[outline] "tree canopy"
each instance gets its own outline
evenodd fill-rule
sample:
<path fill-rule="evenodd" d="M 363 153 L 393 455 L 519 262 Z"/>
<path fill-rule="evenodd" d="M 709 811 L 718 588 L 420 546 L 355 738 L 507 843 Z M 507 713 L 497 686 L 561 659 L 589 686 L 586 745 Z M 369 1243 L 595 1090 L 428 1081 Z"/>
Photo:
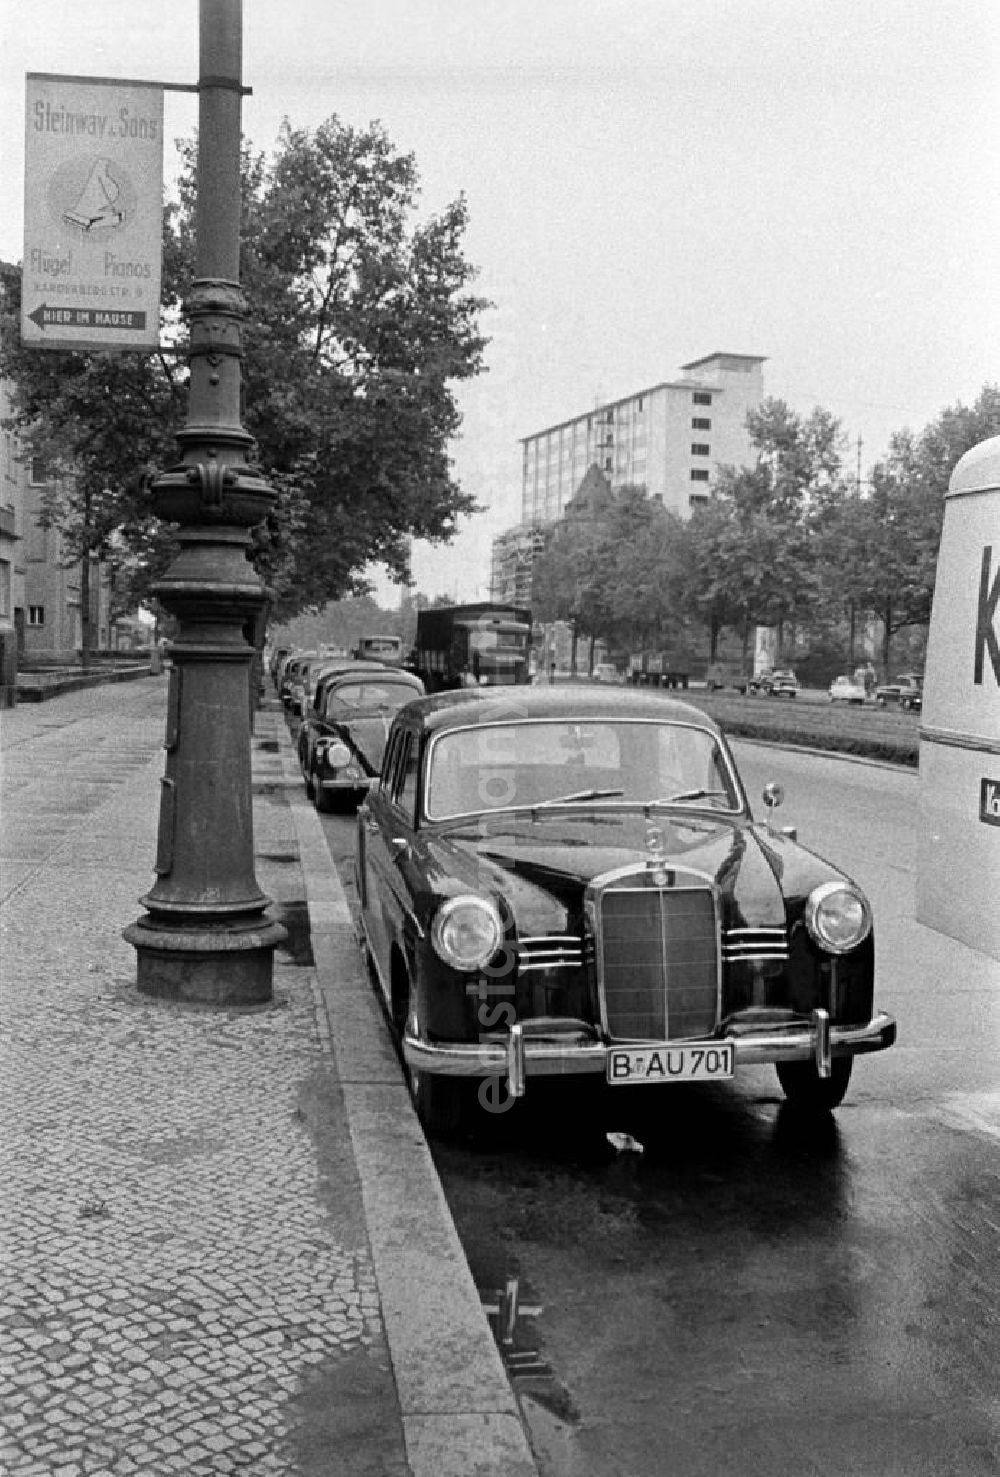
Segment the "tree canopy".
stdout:
<path fill-rule="evenodd" d="M 245 426 L 257 443 L 260 464 L 279 495 L 276 512 L 255 538 L 255 561 L 276 594 L 275 612 L 289 614 L 364 588 L 363 568 L 377 560 L 405 579 L 409 538 L 447 540 L 475 502 L 455 481 L 449 447 L 461 424 L 453 386 L 481 372 L 486 342 L 478 322 L 488 303 L 470 290 L 476 273 L 463 252 L 469 213 L 461 194 L 438 215 L 418 223 L 419 180 L 414 156 L 398 152 L 378 123 L 356 130 L 333 116 L 312 132 L 284 123 L 273 160 L 244 151 L 242 163 L 241 283 L 250 303 L 243 374 Z M 183 301 L 193 276 L 196 145 L 186 145 L 178 198 L 164 212 L 161 352 L 155 354 L 39 351 L 19 344 L 20 272 L 4 264 L 0 308 L 0 373 L 11 382 L 17 422 L 66 477 L 53 485 L 45 516 L 64 533 L 69 558 L 93 551 L 147 575 L 162 567 L 168 553 L 150 515 L 149 474 L 177 460 L 175 440 L 187 410 Z"/>
<path fill-rule="evenodd" d="M 605 475 L 595 466 L 590 469 L 559 523 L 546 530 L 544 546 L 533 567 L 533 616 L 539 620 L 567 619 L 577 635 L 602 639 L 615 646 L 676 645 L 688 640 L 690 622 L 676 597 L 684 581 L 687 534 L 684 524 L 638 486 L 628 486 L 613 495 Z"/>
<path fill-rule="evenodd" d="M 534 576 L 536 618 L 571 620 L 579 633 L 603 639 L 617 650 L 697 645 L 712 661 L 722 632 L 736 632 L 745 656 L 754 624 L 809 631 L 816 642 L 848 653 L 857 620 L 877 619 L 882 625 L 882 665 L 890 667 L 892 637 L 908 625 L 925 625 L 929 619 L 945 495 L 953 467 L 966 450 L 1000 430 L 1000 387 L 986 385 L 971 408 L 958 405 L 946 410 L 919 435 L 904 430 L 892 438 L 888 455 L 872 469 L 869 487 L 861 489 L 843 466 L 844 437 L 837 419 L 821 408 L 801 417 L 780 400 L 767 400 L 748 415 L 747 427 L 756 457 L 753 467 L 720 467 L 712 495 L 682 523 L 637 487 L 614 493 L 596 466 L 588 473 L 559 523 L 549 531 Z"/>

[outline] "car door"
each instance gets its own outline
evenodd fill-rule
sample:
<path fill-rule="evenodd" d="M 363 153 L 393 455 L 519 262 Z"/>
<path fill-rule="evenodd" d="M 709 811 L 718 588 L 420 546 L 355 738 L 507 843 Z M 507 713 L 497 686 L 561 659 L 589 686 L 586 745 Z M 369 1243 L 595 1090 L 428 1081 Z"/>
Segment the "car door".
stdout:
<path fill-rule="evenodd" d="M 399 861 L 412 851 L 419 759 L 418 734 L 407 726 L 395 728 L 386 751 L 380 783 L 372 788 L 358 815 L 359 885 L 367 935 L 383 989 L 388 992 L 391 979 L 391 958 L 394 942 L 406 951 L 404 940 L 407 924 L 414 921 L 412 902 Z"/>

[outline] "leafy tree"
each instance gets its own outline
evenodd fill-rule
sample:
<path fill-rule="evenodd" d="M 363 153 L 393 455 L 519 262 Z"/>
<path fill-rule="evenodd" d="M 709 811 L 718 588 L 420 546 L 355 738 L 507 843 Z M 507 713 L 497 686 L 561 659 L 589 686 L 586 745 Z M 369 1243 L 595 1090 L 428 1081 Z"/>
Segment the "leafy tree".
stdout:
<path fill-rule="evenodd" d="M 778 626 L 780 649 L 782 628 L 816 613 L 822 591 L 814 534 L 817 517 L 840 495 L 842 434 L 838 422 L 820 407 L 803 419 L 780 400 L 770 399 L 747 415 L 747 429 L 758 456 L 755 468 L 722 467 L 710 502 L 693 513 L 691 523 L 691 597 L 709 627 L 713 658 L 720 630 L 730 624 L 742 633 L 745 660 L 753 625 Z"/>
<path fill-rule="evenodd" d="M 254 535 L 254 561 L 275 593 L 275 612 L 288 614 L 364 588 L 364 564 L 378 559 L 405 580 L 409 537 L 447 540 L 475 502 L 454 480 L 448 445 L 461 424 L 452 386 L 482 371 L 485 344 L 478 318 L 488 304 L 469 290 L 475 274 L 462 249 L 469 216 L 462 195 L 423 225 L 412 223 L 420 190 L 414 158 L 397 152 L 378 123 L 356 130 L 333 116 L 312 133 L 284 124 L 273 161 L 244 152 L 242 163 L 241 281 L 251 303 L 244 358 L 245 423 L 279 499 L 275 513 Z M 148 470 L 177 460 L 175 439 L 186 413 L 182 302 L 194 272 L 195 146 L 186 146 L 178 200 L 164 211 L 162 352 L 150 355 L 25 350 L 19 340 L 20 274 L 4 266 L 0 326 L 0 374 L 13 381 L 17 423 L 48 449 L 67 473 L 47 512 L 75 551 L 117 549 L 119 558 L 154 575 L 169 555 L 152 530 Z"/>
<path fill-rule="evenodd" d="M 604 474 L 593 466 L 567 506 L 562 519 L 546 531 L 545 544 L 533 567 L 533 614 L 541 621 L 563 619 L 571 622 L 575 633 L 594 640 L 600 638 L 619 649 L 658 644 L 674 644 L 687 638 L 687 628 L 677 596 L 684 562 L 684 527 L 640 487 L 625 486 L 613 495 Z"/>
<path fill-rule="evenodd" d="M 572 664 L 575 669 L 577 636 L 601 636 L 605 619 L 601 555 L 604 538 L 604 521 L 610 502 L 610 487 L 598 469 L 592 468 L 565 511 L 563 518 L 546 529 L 542 550 L 535 558 L 532 570 L 532 614 L 536 621 L 547 622 L 562 620 L 569 622 L 573 630 Z"/>
<path fill-rule="evenodd" d="M 983 440 L 1000 432 L 1000 386 L 985 386 L 972 408 L 957 405 L 946 410 L 917 437 L 905 430 L 892 437 L 887 457 L 873 468 L 869 496 L 847 497 L 829 509 L 824 524 L 832 582 L 857 608 L 878 617 L 882 627 L 881 666 L 889 674 L 893 636 L 908 626 L 924 626 L 929 623 L 946 493 L 955 464 L 964 453 Z"/>

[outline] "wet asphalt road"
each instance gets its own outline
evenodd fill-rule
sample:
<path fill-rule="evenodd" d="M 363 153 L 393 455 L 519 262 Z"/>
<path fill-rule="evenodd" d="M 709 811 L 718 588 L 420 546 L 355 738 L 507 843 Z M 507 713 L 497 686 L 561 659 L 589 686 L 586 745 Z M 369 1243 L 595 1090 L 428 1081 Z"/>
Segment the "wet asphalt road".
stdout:
<path fill-rule="evenodd" d="M 434 1146 L 445 1193 L 519 1395 L 541 1471 L 554 1477 L 595 1477 L 849 1474 L 853 1477 L 973 1477 L 1000 1472 L 1000 1115 L 996 1061 L 1000 1034 L 1000 972 L 977 955 L 914 924 L 912 901 L 916 776 L 906 771 L 737 744 L 738 761 L 752 797 L 769 777 L 783 780 L 789 797 L 778 819 L 799 825 L 799 838 L 844 867 L 868 890 L 874 904 L 879 975 L 877 1002 L 900 1019 L 898 1047 L 858 1061 L 845 1105 L 827 1122 L 806 1128 L 784 1107 L 772 1068 L 745 1069 L 733 1085 L 638 1090 L 633 1102 L 610 1089 L 596 1118 L 562 1092 L 532 1088 L 524 1106 L 478 1144 Z M 352 898 L 353 821 L 335 816 L 324 827 Z"/>

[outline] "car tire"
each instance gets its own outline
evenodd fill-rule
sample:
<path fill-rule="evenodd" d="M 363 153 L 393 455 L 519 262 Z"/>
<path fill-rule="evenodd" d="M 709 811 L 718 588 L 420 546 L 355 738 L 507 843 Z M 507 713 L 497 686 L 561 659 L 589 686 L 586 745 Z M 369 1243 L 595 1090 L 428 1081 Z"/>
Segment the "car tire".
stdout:
<path fill-rule="evenodd" d="M 334 793 L 325 791 L 317 778 L 315 769 L 311 773 L 312 797 L 315 808 L 321 814 L 332 814 L 335 807 Z"/>
<path fill-rule="evenodd" d="M 411 1097 L 419 1120 L 427 1136 L 454 1139 L 464 1131 L 470 1131 L 475 1121 L 474 1115 L 482 1111 L 474 1095 L 477 1079 L 456 1078 L 410 1069 L 409 1074 Z"/>
<path fill-rule="evenodd" d="M 776 1069 L 780 1085 L 790 1105 L 799 1110 L 812 1113 L 830 1112 L 841 1104 L 848 1088 L 853 1066 L 853 1056 L 834 1057 L 831 1063 L 831 1075 L 821 1079 L 814 1061 L 801 1061 L 778 1063 Z"/>

